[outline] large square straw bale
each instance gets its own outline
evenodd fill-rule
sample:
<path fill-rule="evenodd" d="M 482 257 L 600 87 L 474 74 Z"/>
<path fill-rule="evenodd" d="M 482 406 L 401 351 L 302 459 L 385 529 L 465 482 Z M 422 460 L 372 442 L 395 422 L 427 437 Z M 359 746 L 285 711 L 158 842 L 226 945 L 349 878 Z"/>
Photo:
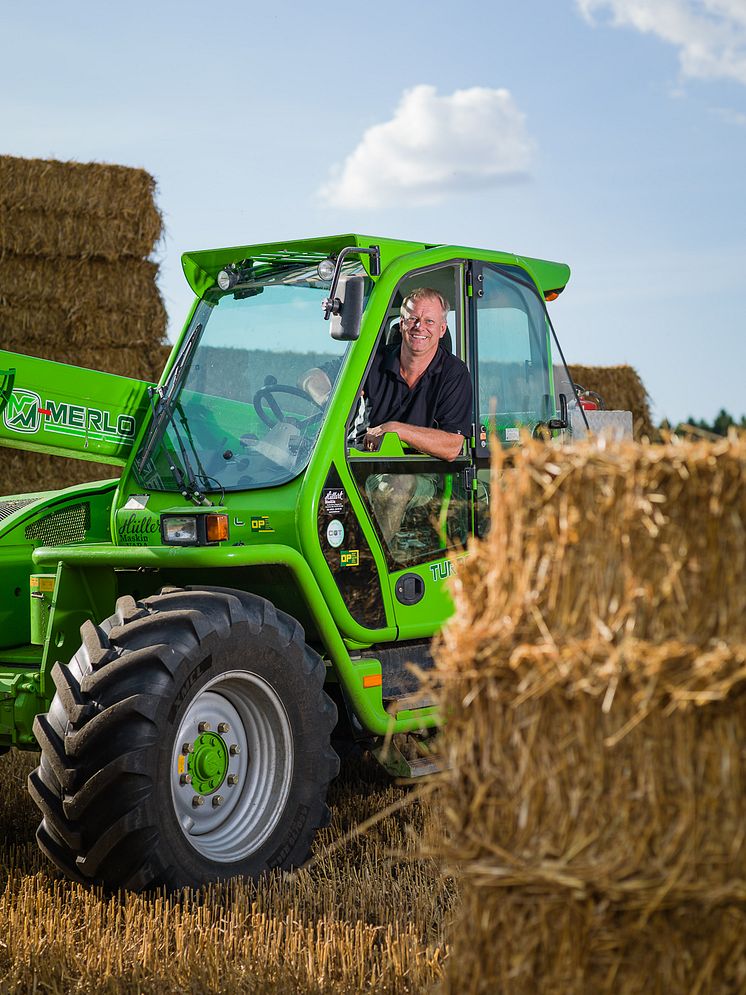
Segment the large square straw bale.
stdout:
<path fill-rule="evenodd" d="M 455 585 L 456 614 L 443 633 L 436 670 L 448 719 L 443 744 L 452 768 L 443 781 L 442 800 L 450 835 L 443 852 L 461 872 L 465 914 L 455 934 L 446 989 L 452 992 L 663 993 L 746 992 L 746 443 L 734 438 L 717 443 L 567 447 L 528 445 L 493 475 L 491 533 L 459 567 Z"/>
<path fill-rule="evenodd" d="M 80 303 L 74 298 L 68 302 L 38 302 L 25 298 L 0 307 L 0 345 L 4 350 L 16 352 L 27 352 L 58 361 L 57 354 L 61 351 L 69 351 L 71 347 L 84 349 L 135 348 L 151 349 L 159 347 L 165 339 L 167 318 L 162 305 L 148 306 L 147 301 L 139 305 L 120 306 L 114 301 L 109 305 L 90 307 Z"/>
<path fill-rule="evenodd" d="M 101 371 L 148 382 L 158 382 L 165 363 L 163 358 L 169 350 L 157 344 L 144 346 L 126 346 L 106 345 L 98 347 L 94 340 L 78 348 L 70 343 L 60 344 L 49 350 L 41 347 L 38 342 L 16 343 L 13 348 L 17 354 L 28 355 L 51 360 L 63 364 Z"/>
<path fill-rule="evenodd" d="M 3 494 L 34 492 L 59 489 L 86 482 L 103 479 L 118 478 L 121 474 L 121 468 L 82 460 L 14 450 L 3 447 L 0 451 L 0 488 Z"/>
<path fill-rule="evenodd" d="M 163 310 L 163 305 L 157 286 L 158 264 L 146 259 L 125 258 L 113 260 L 52 257 L 6 253 L 0 257 L 0 307 L 19 305 L 41 308 L 47 304 L 64 305 L 78 310 L 88 307 L 102 308 L 111 307 L 120 310 L 146 307 L 152 310 Z"/>
<path fill-rule="evenodd" d="M 591 390 L 599 394 L 605 404 L 607 410 L 626 410 L 632 412 L 635 433 L 635 437 L 652 439 L 655 434 L 650 408 L 650 397 L 637 371 L 629 365 L 601 367 L 582 365 L 570 365 L 568 369 L 573 381 L 587 390 Z"/>
<path fill-rule="evenodd" d="M 157 264 L 147 259 L 162 234 L 162 219 L 154 201 L 155 180 L 143 170 L 114 165 L 71 163 L 0 156 L 0 349 L 153 382 L 158 380 L 170 348 L 165 345 L 166 313 L 156 282 Z M 0 448 L 0 466 L 4 476 L 3 493 L 52 488 L 115 475 L 120 471 L 97 464 Z"/>
<path fill-rule="evenodd" d="M 145 170 L 107 164 L 67 162 L 0 156 L 0 254 L 10 251 L 16 253 L 88 258 L 93 256 L 113 259 L 129 256 L 144 258 L 150 255 L 162 235 L 162 219 L 154 201 L 155 181 Z"/>

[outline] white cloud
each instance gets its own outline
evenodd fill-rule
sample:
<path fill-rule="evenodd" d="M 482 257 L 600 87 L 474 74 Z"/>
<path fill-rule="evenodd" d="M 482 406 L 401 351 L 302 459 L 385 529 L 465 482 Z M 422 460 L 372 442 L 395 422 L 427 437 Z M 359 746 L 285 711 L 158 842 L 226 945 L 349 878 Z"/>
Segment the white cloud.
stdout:
<path fill-rule="evenodd" d="M 334 168 L 329 179 L 319 190 L 320 199 L 330 206 L 346 208 L 380 208 L 403 204 L 420 205 L 441 202 L 448 194 L 517 180 L 526 176 L 534 153 L 534 143 L 526 132 L 525 119 L 508 90 L 476 87 L 457 91 L 448 96 L 438 96 L 435 87 L 422 84 L 404 92 L 392 119 L 367 129 L 356 147 L 341 165 Z"/>
<path fill-rule="evenodd" d="M 631 26 L 644 33 L 654 34 L 678 48 L 680 65 L 684 76 L 696 78 L 728 78 L 746 84 L 746 0 L 576 0 L 577 7 L 586 19 L 592 22 L 596 13 L 609 13 L 613 26 Z"/>

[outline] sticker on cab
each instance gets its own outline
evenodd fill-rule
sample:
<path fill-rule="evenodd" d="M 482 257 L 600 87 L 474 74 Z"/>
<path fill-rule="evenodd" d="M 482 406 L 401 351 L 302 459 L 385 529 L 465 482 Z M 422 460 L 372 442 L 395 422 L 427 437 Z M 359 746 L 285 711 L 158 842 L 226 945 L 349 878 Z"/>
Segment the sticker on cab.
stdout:
<path fill-rule="evenodd" d="M 272 533 L 275 531 L 271 526 L 270 521 L 268 516 L 255 516 L 251 518 L 251 531 L 255 533 Z"/>
<path fill-rule="evenodd" d="M 334 548 L 338 548 L 344 540 L 344 535 L 345 535 L 343 523 L 337 519 L 333 519 L 328 525 L 326 531 L 327 539 L 330 545 Z"/>

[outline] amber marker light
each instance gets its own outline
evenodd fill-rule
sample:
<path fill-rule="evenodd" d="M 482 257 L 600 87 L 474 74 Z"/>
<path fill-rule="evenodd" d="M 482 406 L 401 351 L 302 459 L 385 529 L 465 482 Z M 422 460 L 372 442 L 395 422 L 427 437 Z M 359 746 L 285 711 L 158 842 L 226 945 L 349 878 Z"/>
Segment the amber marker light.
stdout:
<path fill-rule="evenodd" d="M 218 542 L 227 540 L 229 537 L 229 522 L 227 514 L 209 514 L 205 516 L 206 518 L 206 538 L 208 542 Z"/>
<path fill-rule="evenodd" d="M 369 688 L 382 686 L 382 674 L 373 674 L 369 675 L 363 676 L 363 688 Z"/>
<path fill-rule="evenodd" d="M 550 302 L 556 300 L 559 296 L 562 290 L 553 290 L 547 291 L 544 295 L 545 301 Z"/>

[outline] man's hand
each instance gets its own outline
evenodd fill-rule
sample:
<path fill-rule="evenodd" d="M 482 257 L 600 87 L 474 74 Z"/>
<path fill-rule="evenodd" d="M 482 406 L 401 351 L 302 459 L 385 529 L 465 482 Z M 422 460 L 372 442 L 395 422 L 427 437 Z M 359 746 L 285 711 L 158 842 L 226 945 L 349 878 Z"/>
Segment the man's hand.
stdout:
<path fill-rule="evenodd" d="M 368 429 L 365 438 L 365 449 L 375 450 L 379 447 L 382 436 L 387 432 L 395 432 L 403 443 L 421 452 L 449 462 L 457 458 L 463 447 L 464 437 L 459 433 L 449 433 L 439 429 L 416 426 L 394 421 L 390 421 Z"/>

